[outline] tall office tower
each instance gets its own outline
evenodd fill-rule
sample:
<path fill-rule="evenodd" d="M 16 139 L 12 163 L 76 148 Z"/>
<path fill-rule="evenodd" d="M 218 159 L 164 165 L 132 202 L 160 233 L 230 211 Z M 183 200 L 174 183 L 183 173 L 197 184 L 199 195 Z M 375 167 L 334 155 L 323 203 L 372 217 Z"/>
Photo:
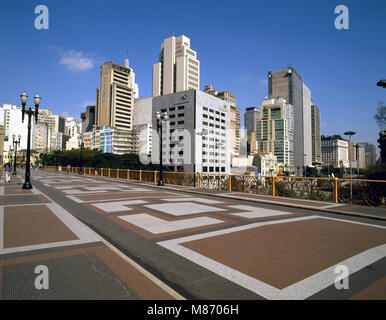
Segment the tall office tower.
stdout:
<path fill-rule="evenodd" d="M 321 153 L 321 145 L 320 124 L 320 111 L 318 107 L 312 103 L 311 108 L 311 120 L 312 142 L 312 162 L 321 162 L 322 158 Z"/>
<path fill-rule="evenodd" d="M 61 144 L 61 135 L 58 140 L 58 135 L 56 129 L 56 123 L 55 119 L 52 115 L 52 111 L 48 109 L 40 109 L 35 133 L 36 137 L 35 148 L 40 152 L 51 152 L 52 150 L 61 149 L 62 145 Z"/>
<path fill-rule="evenodd" d="M 190 49 L 190 39 L 183 35 L 176 37 L 174 35 L 164 40 L 164 41 L 161 45 L 161 52 L 159 56 L 159 61 L 153 64 L 152 97 L 193 89 L 199 90 L 200 72 L 200 64 L 196 52 Z"/>
<path fill-rule="evenodd" d="M 86 111 L 87 112 L 81 113 L 82 125 L 82 129 L 81 131 L 82 133 L 92 131 L 93 127 L 95 124 L 95 106 L 88 106 L 86 107 Z"/>
<path fill-rule="evenodd" d="M 162 113 L 166 112 L 169 116 L 169 120 L 163 123 L 163 138 L 162 136 L 163 148 L 162 153 L 164 165 L 175 171 L 196 172 L 207 172 L 230 173 L 230 146 L 229 142 L 230 110 L 230 103 L 198 90 L 191 89 L 187 91 L 155 97 L 153 98 L 152 119 L 153 132 L 152 147 L 152 163 L 158 163 L 160 151 L 159 144 L 160 143 L 158 135 L 154 134 L 157 127 L 156 116 L 157 111 Z"/>
<path fill-rule="evenodd" d="M 0 165 L 4 163 L 3 160 L 4 144 L 4 126 L 2 125 L 0 125 Z"/>
<path fill-rule="evenodd" d="M 257 152 L 256 135 L 257 121 L 261 120 L 260 119 L 260 112 L 259 108 L 253 107 L 249 107 L 251 108 L 246 108 L 246 111 L 244 115 L 244 126 L 246 131 L 247 137 L 247 151 L 251 153 L 253 153 Z"/>
<path fill-rule="evenodd" d="M 120 65 L 113 62 L 108 62 L 102 65 L 100 69 L 100 87 L 97 91 L 95 122 L 96 125 L 112 127 L 124 131 L 128 131 L 132 130 L 132 115 L 134 104 L 134 99 L 138 92 L 137 86 L 133 81 L 134 78 L 133 71 L 129 66 L 129 62 L 127 58 L 125 61 L 125 66 Z"/>
<path fill-rule="evenodd" d="M 258 152 L 262 152 L 271 153 L 277 157 L 278 163 L 284 165 L 286 170 L 292 173 L 295 171 L 294 164 L 294 107 L 291 105 L 286 103 L 285 99 L 280 98 L 278 99 L 264 99 L 262 102 L 260 112 L 260 119 L 257 124 L 257 133 L 256 135 L 258 148 Z"/>
<path fill-rule="evenodd" d="M 153 97 L 143 98 L 135 99 L 135 104 L 133 118 L 133 128 L 137 131 L 138 135 L 138 142 L 139 154 L 148 156 L 151 154 L 152 148 L 152 109 Z"/>
<path fill-rule="evenodd" d="M 231 153 L 234 155 L 240 155 L 240 141 L 241 119 L 241 110 L 236 107 L 236 99 L 234 93 L 227 91 L 219 91 L 213 89 L 212 85 L 206 85 L 203 92 L 210 94 L 223 100 L 230 103 L 230 135 Z"/>
<path fill-rule="evenodd" d="M 352 162 L 352 168 L 363 169 L 366 167 L 365 154 L 365 146 L 362 144 L 356 142 L 350 141 L 350 150 L 349 148 L 350 155 L 349 155 Z"/>
<path fill-rule="evenodd" d="M 295 132 L 294 136 L 295 146 L 295 152 L 294 157 L 295 165 L 298 174 L 300 174 L 304 165 L 308 166 L 312 164 L 311 122 L 311 92 L 303 83 L 301 76 L 291 67 L 277 71 L 269 71 L 268 76 L 268 93 L 270 98 L 283 98 L 290 104 L 294 106 L 295 124 Z"/>
<path fill-rule="evenodd" d="M 365 142 L 366 143 L 361 143 L 365 148 L 365 167 L 368 168 L 375 165 L 376 163 L 376 148 L 373 144 Z"/>

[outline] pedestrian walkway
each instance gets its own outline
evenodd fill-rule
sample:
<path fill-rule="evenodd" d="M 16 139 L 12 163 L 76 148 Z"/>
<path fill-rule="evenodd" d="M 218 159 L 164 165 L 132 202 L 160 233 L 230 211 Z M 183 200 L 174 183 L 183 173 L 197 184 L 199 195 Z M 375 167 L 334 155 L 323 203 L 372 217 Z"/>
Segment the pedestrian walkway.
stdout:
<path fill-rule="evenodd" d="M 32 176 L 32 184 L 43 192 L 45 197 L 52 200 L 106 239 L 115 246 L 187 299 L 369 299 L 385 299 L 386 241 L 386 222 L 357 216 L 336 216 L 320 208 L 330 204 L 305 201 L 309 207 L 301 207 L 254 201 L 209 192 L 172 186 L 160 187 L 131 181 L 62 173 L 39 171 Z M 336 284 L 342 266 L 349 271 L 349 288 L 338 291 Z"/>
<path fill-rule="evenodd" d="M 196 194 L 207 195 L 209 194 L 213 196 L 232 199 L 250 201 L 261 203 L 273 204 L 288 207 L 311 209 L 326 212 L 350 216 L 363 217 L 381 220 L 386 220 L 386 206 L 373 207 L 339 203 L 326 202 L 311 200 L 289 198 L 274 196 L 247 193 L 223 191 L 219 190 L 202 189 L 194 187 L 168 184 L 161 188 L 168 190 L 181 191 Z M 135 180 L 127 180 L 114 178 L 110 178 L 97 176 L 98 179 L 116 181 L 130 181 L 130 183 L 160 188 L 153 183 L 147 182 L 142 182 Z"/>
<path fill-rule="evenodd" d="M 120 299 L 124 300 L 149 299 L 184 299 L 177 293 L 103 239 L 43 193 L 36 186 L 31 190 L 22 190 L 23 180 L 13 175 L 10 183 L 4 183 L 4 176 L 0 183 L 0 300 L 29 299 L 35 300 L 42 299 Z"/>

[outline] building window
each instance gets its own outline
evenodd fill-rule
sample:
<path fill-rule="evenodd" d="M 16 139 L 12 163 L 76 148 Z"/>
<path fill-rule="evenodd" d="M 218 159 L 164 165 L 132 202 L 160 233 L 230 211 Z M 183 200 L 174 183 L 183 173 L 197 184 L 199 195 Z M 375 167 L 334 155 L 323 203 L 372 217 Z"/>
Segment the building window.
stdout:
<path fill-rule="evenodd" d="M 170 106 L 169 111 L 174 111 L 175 109 L 175 107 L 171 107 Z"/>
<path fill-rule="evenodd" d="M 178 106 L 178 110 L 183 110 L 184 108 L 184 106 Z"/>
<path fill-rule="evenodd" d="M 178 125 L 184 124 L 184 121 L 178 121 Z"/>
<path fill-rule="evenodd" d="M 178 113 L 178 117 L 184 117 L 184 113 L 180 113 L 179 115 Z"/>

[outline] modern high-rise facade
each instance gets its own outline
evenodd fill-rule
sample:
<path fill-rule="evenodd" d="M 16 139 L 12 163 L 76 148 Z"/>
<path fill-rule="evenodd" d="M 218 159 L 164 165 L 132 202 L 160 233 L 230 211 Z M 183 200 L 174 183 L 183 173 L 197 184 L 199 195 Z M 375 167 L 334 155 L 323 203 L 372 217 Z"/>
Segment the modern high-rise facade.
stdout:
<path fill-rule="evenodd" d="M 157 127 L 156 118 L 156 112 L 158 111 L 162 113 L 167 112 L 170 119 L 163 124 L 162 150 L 163 164 L 176 171 L 195 172 L 207 172 L 230 173 L 230 146 L 229 142 L 230 112 L 230 103 L 198 90 L 191 90 L 155 97 L 153 99 L 152 124 L 153 128 L 152 151 L 152 163 L 159 163 L 159 148 L 160 138 L 158 134 L 154 134 Z"/>
<path fill-rule="evenodd" d="M 132 130 L 132 116 L 135 98 L 138 94 L 138 87 L 134 82 L 134 75 L 133 71 L 129 66 L 128 58 L 123 66 L 113 62 L 108 62 L 102 65 L 100 69 L 100 88 L 97 89 L 97 96 L 95 118 L 95 125 L 102 126 L 112 127 L 119 130 L 128 131 Z"/>
<path fill-rule="evenodd" d="M 258 148 L 258 152 L 271 153 L 277 157 L 278 163 L 283 165 L 288 172 L 293 173 L 295 172 L 294 163 L 294 107 L 291 105 L 286 103 L 285 99 L 279 98 L 281 99 L 264 99 L 261 104 L 260 115 L 260 119 L 257 123 L 257 131 L 256 135 Z"/>
<path fill-rule="evenodd" d="M 223 100 L 230 103 L 230 135 L 231 153 L 234 155 L 240 155 L 240 142 L 241 120 L 241 110 L 236 107 L 236 99 L 234 93 L 227 91 L 219 91 L 213 89 L 212 85 L 206 85 L 203 92 L 210 94 Z"/>
<path fill-rule="evenodd" d="M 252 153 L 256 153 L 257 151 L 257 142 L 256 137 L 257 123 L 260 119 L 260 112 L 259 108 L 255 107 L 248 107 L 250 108 L 246 108 L 246 110 L 244 114 L 244 127 L 246 131 L 247 143 L 247 152 Z"/>
<path fill-rule="evenodd" d="M 137 131 L 138 135 L 138 145 L 140 155 L 145 155 L 150 156 L 152 149 L 152 109 L 153 97 L 148 97 L 146 98 L 141 98 L 135 99 L 135 103 L 133 119 L 133 128 Z"/>
<path fill-rule="evenodd" d="M 285 69 L 277 71 L 270 71 L 268 74 L 268 94 L 270 98 L 283 98 L 294 107 L 294 121 L 295 125 L 294 140 L 295 144 L 294 157 L 295 167 L 297 170 L 297 174 L 301 174 L 303 166 L 308 166 L 312 165 L 312 152 L 311 129 L 311 91 L 304 84 L 301 77 L 294 68 L 290 67 Z"/>
<path fill-rule="evenodd" d="M 36 135 L 35 139 L 35 147 L 37 151 L 42 152 L 51 152 L 52 150 L 61 149 L 62 147 L 61 135 L 58 135 L 56 129 L 56 123 L 55 119 L 52 115 L 52 111 L 48 109 L 40 109 L 39 112 L 38 120 L 36 124 L 35 135 Z"/>
<path fill-rule="evenodd" d="M 312 162 L 320 162 L 322 161 L 321 150 L 321 144 L 320 123 L 320 113 L 319 109 L 316 105 L 312 104 L 311 107 L 311 120 L 312 142 Z"/>
<path fill-rule="evenodd" d="M 199 90 L 200 78 L 200 63 L 197 59 L 197 53 L 190 48 L 190 39 L 183 35 L 176 37 L 174 35 L 164 40 L 164 41 L 161 45 L 161 52 L 159 56 L 159 61 L 153 64 L 152 97 L 193 89 Z"/>
<path fill-rule="evenodd" d="M 368 143 L 364 142 L 366 143 L 361 143 L 365 148 L 365 167 L 368 168 L 375 165 L 376 163 L 376 148 L 374 144 Z"/>
<path fill-rule="evenodd" d="M 93 129 L 93 134 L 92 149 L 96 148 L 105 153 L 123 154 L 132 153 L 138 154 L 138 136 L 135 130 L 132 131 L 120 130 L 106 126 L 95 126 Z M 88 138 L 89 140 L 89 135 L 86 135 Z"/>
<path fill-rule="evenodd" d="M 7 161 L 9 152 L 12 148 L 13 140 L 12 142 L 12 137 L 14 134 L 17 138 L 20 133 L 21 137 L 20 144 L 17 149 L 19 150 L 27 149 L 28 121 L 28 117 L 24 117 L 24 122 L 22 122 L 22 114 L 21 110 L 22 108 L 15 105 L 9 104 L 3 104 L 2 108 L 0 108 L 0 123 L 4 128 L 4 145 L 3 149 L 4 161 Z M 35 141 L 36 143 L 36 126 L 35 121 L 31 121 L 31 140 L 30 145 L 31 149 L 36 149 Z"/>
<path fill-rule="evenodd" d="M 92 131 L 93 127 L 95 124 L 95 106 L 87 106 L 86 108 L 86 112 L 85 112 L 81 114 L 82 122 L 82 133 Z"/>

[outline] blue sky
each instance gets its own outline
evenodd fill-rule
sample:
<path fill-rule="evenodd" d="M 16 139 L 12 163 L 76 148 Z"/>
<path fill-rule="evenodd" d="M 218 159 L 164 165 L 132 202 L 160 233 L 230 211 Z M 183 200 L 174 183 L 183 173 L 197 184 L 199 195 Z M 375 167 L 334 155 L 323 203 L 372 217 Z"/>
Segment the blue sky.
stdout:
<path fill-rule="evenodd" d="M 215 89 L 232 91 L 236 94 L 237 104 L 243 111 L 247 107 L 258 106 L 267 93 L 267 71 L 285 68 L 290 65 L 296 69 L 312 92 L 312 98 L 321 110 L 322 134 L 342 134 L 348 130 L 358 131 L 355 141 L 368 141 L 376 144 L 378 129 L 373 118 L 379 100 L 386 102 L 386 90 L 375 86 L 377 82 L 386 77 L 386 36 L 385 27 L 386 1 L 377 0 L 367 1 L 362 0 L 340 1 L 321 0 L 305 1 L 299 0 L 255 1 L 214 1 L 92 0 L 42 1 L 0 0 L 0 103 L 10 103 L 19 104 L 19 95 L 24 89 L 31 98 L 37 90 L 42 97 L 41 107 L 53 109 L 53 113 L 78 116 L 87 104 L 95 104 L 95 90 L 99 85 L 99 65 L 107 61 L 114 61 L 123 64 L 127 49 L 131 67 L 135 70 L 140 96 L 151 96 L 152 64 L 157 61 L 162 41 L 174 33 L 187 35 L 191 40 L 191 48 L 197 52 L 200 63 L 201 89 L 210 82 Z M 349 8 L 349 30 L 337 30 L 334 26 L 334 8 L 341 3 Z M 34 10 L 38 4 L 45 4 L 49 10 L 49 30 L 36 30 L 34 26 L 35 15 Z"/>

